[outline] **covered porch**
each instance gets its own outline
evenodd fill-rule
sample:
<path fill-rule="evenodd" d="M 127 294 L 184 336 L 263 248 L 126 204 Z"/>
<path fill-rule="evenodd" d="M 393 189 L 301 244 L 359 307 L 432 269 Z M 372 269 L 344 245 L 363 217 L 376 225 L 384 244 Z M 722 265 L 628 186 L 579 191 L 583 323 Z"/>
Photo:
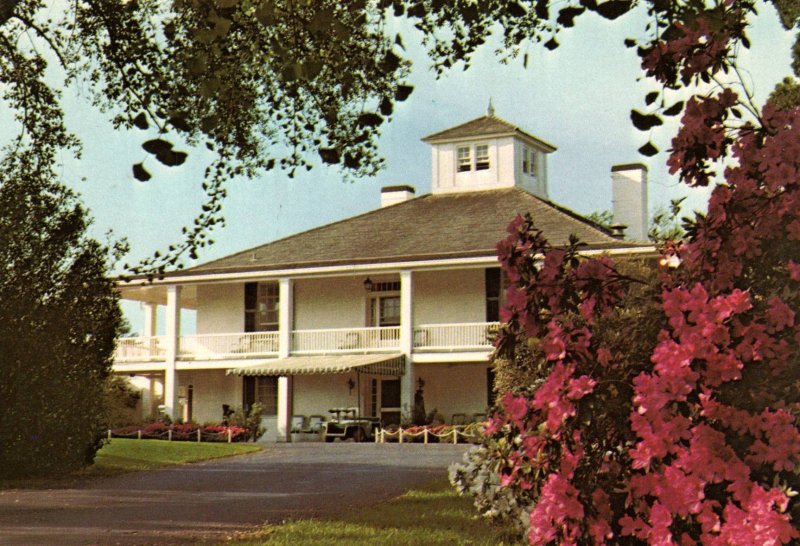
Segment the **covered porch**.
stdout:
<path fill-rule="evenodd" d="M 257 379 L 277 379 L 277 407 L 275 423 L 277 441 L 290 441 L 294 418 L 306 421 L 312 416 L 324 420 L 330 419 L 330 410 L 337 408 L 356 408 L 357 415 L 375 417 L 387 422 L 399 422 L 401 413 L 400 386 L 401 378 L 407 374 L 406 357 L 398 353 L 378 355 L 352 355 L 296 356 L 257 363 L 227 370 L 226 375 Z M 380 388 L 384 383 L 396 387 L 392 389 Z M 271 402 L 261 400 L 256 396 L 254 402 Z M 391 401 L 387 395 L 391 391 Z"/>

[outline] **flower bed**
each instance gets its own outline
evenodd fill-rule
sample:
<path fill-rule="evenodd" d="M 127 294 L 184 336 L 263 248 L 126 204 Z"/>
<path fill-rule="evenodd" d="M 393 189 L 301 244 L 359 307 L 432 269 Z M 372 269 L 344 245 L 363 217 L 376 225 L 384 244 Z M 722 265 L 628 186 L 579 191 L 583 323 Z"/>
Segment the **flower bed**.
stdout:
<path fill-rule="evenodd" d="M 250 440 L 250 434 L 247 429 L 236 426 L 212 425 L 200 425 L 192 423 L 168 425 L 158 422 L 137 426 L 131 426 L 108 430 L 108 438 L 124 438 L 157 439 L 176 441 L 236 442 L 243 442 Z"/>

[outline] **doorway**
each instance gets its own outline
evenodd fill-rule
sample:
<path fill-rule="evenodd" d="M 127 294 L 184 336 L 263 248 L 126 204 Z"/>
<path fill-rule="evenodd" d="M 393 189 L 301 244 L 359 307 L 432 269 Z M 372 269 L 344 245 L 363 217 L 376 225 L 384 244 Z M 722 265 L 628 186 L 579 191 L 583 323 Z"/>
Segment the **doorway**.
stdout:
<path fill-rule="evenodd" d="M 371 383 L 372 391 L 370 399 L 371 401 L 371 412 L 374 417 L 379 417 L 383 427 L 394 424 L 399 426 L 401 418 L 401 392 L 400 379 L 373 379 Z"/>

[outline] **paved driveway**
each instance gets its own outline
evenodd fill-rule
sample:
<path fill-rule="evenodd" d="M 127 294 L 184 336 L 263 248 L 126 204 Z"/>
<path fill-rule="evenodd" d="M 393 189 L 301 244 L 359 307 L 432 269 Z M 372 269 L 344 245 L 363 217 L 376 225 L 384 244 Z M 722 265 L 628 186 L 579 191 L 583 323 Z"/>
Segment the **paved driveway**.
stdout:
<path fill-rule="evenodd" d="M 136 473 L 92 481 L 78 488 L 50 490 L 0 490 L 0 544 L 39 545 L 104 544 L 171 544 L 221 540 L 235 532 L 270 521 L 275 522 L 289 518 L 329 515 L 352 507 L 365 506 L 394 497 L 406 490 L 446 475 L 446 468 L 452 462 L 460 460 L 465 446 L 406 444 L 299 443 L 270 446 L 261 453 L 144 473 Z"/>

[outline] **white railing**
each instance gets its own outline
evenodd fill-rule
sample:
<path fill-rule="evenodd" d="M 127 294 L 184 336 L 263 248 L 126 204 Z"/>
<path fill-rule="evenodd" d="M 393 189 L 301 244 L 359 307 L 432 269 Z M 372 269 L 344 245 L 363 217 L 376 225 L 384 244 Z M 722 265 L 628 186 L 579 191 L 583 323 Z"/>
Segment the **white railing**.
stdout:
<path fill-rule="evenodd" d="M 256 332 L 252 333 L 216 334 L 180 336 L 178 355 L 178 359 L 208 360 L 226 358 L 243 358 L 253 356 L 270 356 L 277 355 L 278 351 L 279 336 L 278 332 Z"/>
<path fill-rule="evenodd" d="M 115 361 L 120 362 L 142 362 L 161 361 L 165 360 L 166 352 L 165 338 L 162 336 L 154 336 L 150 337 L 125 337 L 118 339 L 116 348 Z"/>
<path fill-rule="evenodd" d="M 292 353 L 299 354 L 350 353 L 377 352 L 395 350 L 399 348 L 400 327 L 369 327 L 367 328 L 344 328 L 313 330 L 295 330 L 292 335 Z"/>
<path fill-rule="evenodd" d="M 292 333 L 292 354 L 304 355 L 342 353 L 374 353 L 395 351 L 399 349 L 400 327 L 368 327 L 364 328 L 343 328 L 308 330 L 297 330 Z M 192 335 L 180 337 L 177 358 L 183 360 L 202 360 L 235 359 L 265 356 L 278 356 L 279 332 L 256 332 L 248 333 Z M 414 348 L 415 352 L 472 351 L 490 350 L 499 323 L 462 323 L 458 324 L 435 324 L 419 325 L 414 328 Z M 115 360 L 120 363 L 165 361 L 167 340 L 165 336 L 123 338 L 118 340 Z"/>
<path fill-rule="evenodd" d="M 430 351 L 467 351 L 488 350 L 492 348 L 493 340 L 499 326 L 497 322 L 484 323 L 436 324 L 419 325 L 414 328 L 414 349 L 419 352 Z"/>

